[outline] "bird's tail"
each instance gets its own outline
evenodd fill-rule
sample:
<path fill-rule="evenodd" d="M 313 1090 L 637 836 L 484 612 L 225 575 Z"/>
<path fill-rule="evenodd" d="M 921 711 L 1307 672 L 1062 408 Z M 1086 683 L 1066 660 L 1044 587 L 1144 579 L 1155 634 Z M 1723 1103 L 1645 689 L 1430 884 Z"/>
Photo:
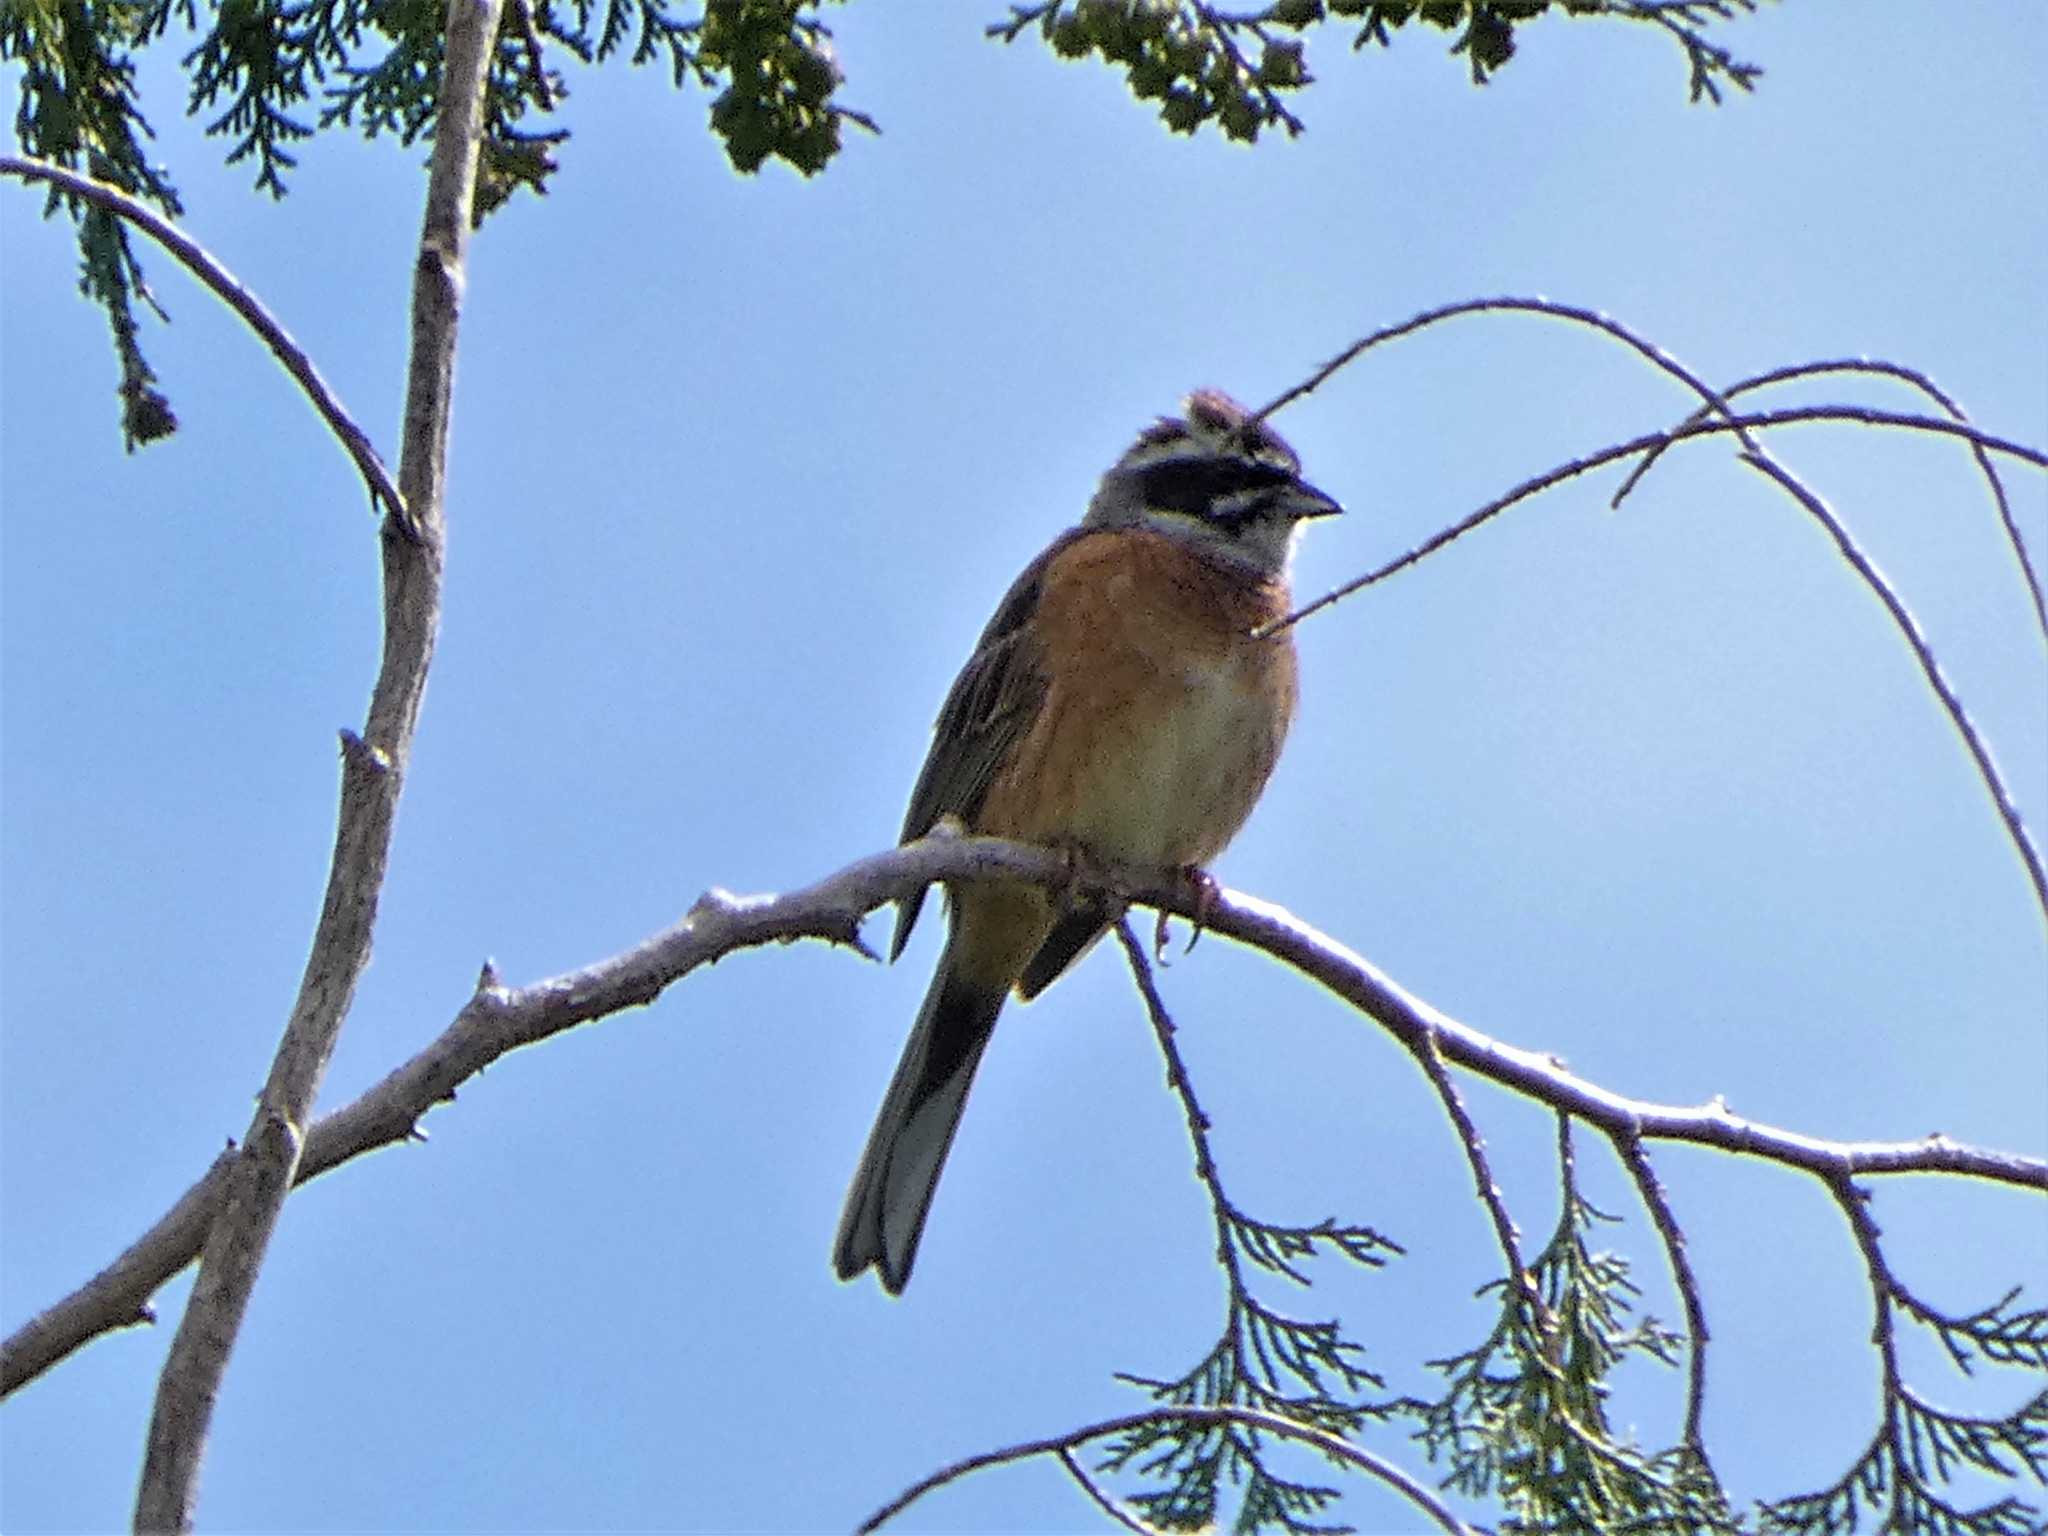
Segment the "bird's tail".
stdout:
<path fill-rule="evenodd" d="M 873 1265 L 886 1291 L 899 1295 L 907 1282 L 943 1166 L 978 1065 L 1008 990 L 967 976 L 955 964 L 950 940 L 880 1109 L 846 1199 L 835 1244 L 835 1268 L 843 1281 Z"/>

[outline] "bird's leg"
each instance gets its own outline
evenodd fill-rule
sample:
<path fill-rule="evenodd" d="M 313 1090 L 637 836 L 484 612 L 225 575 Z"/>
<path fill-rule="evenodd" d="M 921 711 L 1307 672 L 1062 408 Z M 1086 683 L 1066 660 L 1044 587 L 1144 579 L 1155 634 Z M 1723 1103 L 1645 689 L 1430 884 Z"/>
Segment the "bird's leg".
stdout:
<path fill-rule="evenodd" d="M 1213 876 L 1197 864 L 1182 865 L 1180 873 L 1183 880 L 1192 887 L 1195 895 L 1195 914 L 1191 921 L 1191 934 L 1183 954 L 1191 951 L 1204 930 L 1220 895 L 1220 886 Z M 1154 940 L 1155 960 L 1162 965 L 1168 964 L 1165 953 L 1167 945 L 1169 916 L 1163 909 L 1157 916 Z"/>
<path fill-rule="evenodd" d="M 1106 888 L 1108 883 L 1104 871 L 1086 847 L 1077 841 L 1061 840 L 1050 845 L 1061 857 L 1065 865 L 1065 879 L 1060 888 L 1053 893 L 1058 909 L 1063 913 L 1071 913 L 1089 904 L 1086 893 Z"/>

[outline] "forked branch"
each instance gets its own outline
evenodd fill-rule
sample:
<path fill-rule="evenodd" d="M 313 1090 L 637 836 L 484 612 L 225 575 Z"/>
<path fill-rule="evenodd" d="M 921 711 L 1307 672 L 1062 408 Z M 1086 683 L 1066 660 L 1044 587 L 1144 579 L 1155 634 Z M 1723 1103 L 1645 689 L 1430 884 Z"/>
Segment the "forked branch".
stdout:
<path fill-rule="evenodd" d="M 401 789 L 439 625 L 444 528 L 443 497 L 456 335 L 482 128 L 484 85 L 503 0 L 449 0 L 445 55 L 421 242 L 414 273 L 411 347 L 400 476 L 406 519 L 388 518 L 383 539 L 383 655 L 361 736 L 344 732 L 341 804 L 325 896 L 300 987 L 243 1145 L 216 1165 L 224 1191 L 211 1210 L 197 1278 L 158 1383 L 133 1523 L 139 1531 L 184 1531 L 191 1527 L 198 1476 L 218 1391 L 286 1197 L 299 1177 L 313 1104 L 369 954 Z"/>
<path fill-rule="evenodd" d="M 321 1118 L 308 1132 L 296 1178 L 301 1183 L 374 1148 L 420 1138 L 418 1122 L 463 1083 L 508 1052 L 652 1000 L 691 971 L 740 949 L 813 937 L 868 952 L 858 937 L 861 916 L 938 880 L 1009 878 L 1060 890 L 1074 883 L 1072 862 L 1055 851 L 988 838 L 935 836 L 859 860 L 805 889 L 746 899 L 712 891 L 678 923 L 630 949 L 585 967 L 520 987 L 508 987 L 487 967 L 473 995 L 437 1038 L 355 1101 Z M 1413 1053 L 1435 1048 L 1445 1061 L 1581 1119 L 1610 1136 L 1677 1141 L 1748 1155 L 1830 1178 L 1942 1172 L 2048 1193 L 2048 1161 L 1970 1146 L 1939 1136 L 1899 1142 L 1836 1142 L 1745 1120 L 1720 1102 L 1690 1108 L 1631 1099 L 1576 1076 L 1545 1055 L 1497 1041 L 1416 999 L 1351 950 L 1276 906 L 1227 890 L 1206 902 L 1202 892 L 1156 872 L 1110 870 L 1106 875 L 1133 903 L 1181 916 L 1288 963 L 1373 1019 Z M 93 1337 L 146 1320 L 150 1295 L 193 1259 L 224 1188 L 223 1159 L 149 1231 L 94 1280 L 26 1324 L 0 1346 L 0 1393 L 11 1391 Z"/>
<path fill-rule="evenodd" d="M 1656 459 L 1673 445 L 1698 437 L 1732 434 L 1740 448 L 1739 459 L 1787 492 L 1802 510 L 1819 522 L 1857 577 L 1879 599 L 1967 750 L 2029 879 L 2040 914 L 2048 922 L 2048 867 L 1991 752 L 1909 608 L 1825 502 L 1771 456 L 1761 438 L 1763 429 L 1797 423 L 1834 421 L 1952 436 L 1970 442 L 1991 488 L 2006 533 L 2041 624 L 2048 625 L 2041 587 L 1988 453 L 2008 454 L 2038 468 L 2048 468 L 2048 453 L 1977 429 L 1952 399 L 1916 371 L 1887 364 L 1862 365 L 1862 371 L 1890 374 L 1916 384 L 1948 414 L 1941 418 L 1841 404 L 1742 414 L 1695 372 L 1627 326 L 1593 310 L 1538 298 L 1499 297 L 1442 305 L 1366 335 L 1255 413 L 1262 419 L 1308 395 L 1369 351 L 1449 320 L 1475 314 L 1522 313 L 1568 322 L 1616 340 L 1699 398 L 1701 409 L 1675 427 L 1601 449 L 1531 478 L 1380 567 L 1335 588 L 1264 631 L 1275 632 L 1424 559 L 1532 496 L 1606 465 L 1633 458 L 1641 460 L 1614 496 L 1617 506 Z M 1845 365 L 1813 364 L 1775 371 L 1738 384 L 1738 391 Z"/>

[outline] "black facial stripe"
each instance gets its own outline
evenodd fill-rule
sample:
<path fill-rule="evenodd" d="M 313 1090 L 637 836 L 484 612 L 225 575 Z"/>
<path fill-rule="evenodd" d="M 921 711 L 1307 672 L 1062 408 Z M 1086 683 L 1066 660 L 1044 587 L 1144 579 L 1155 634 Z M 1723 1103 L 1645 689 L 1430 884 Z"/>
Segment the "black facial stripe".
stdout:
<path fill-rule="evenodd" d="M 1253 460 L 1236 458 L 1187 458 L 1167 460 L 1141 470 L 1142 497 L 1147 506 L 1194 516 L 1242 520 L 1267 499 L 1254 493 L 1289 486 L 1295 478 L 1279 466 Z"/>
<path fill-rule="evenodd" d="M 1209 521 L 1236 530 L 1268 512 L 1283 498 L 1277 490 L 1272 488 L 1262 488 L 1255 490 L 1235 493 L 1211 504 L 1206 514 Z"/>

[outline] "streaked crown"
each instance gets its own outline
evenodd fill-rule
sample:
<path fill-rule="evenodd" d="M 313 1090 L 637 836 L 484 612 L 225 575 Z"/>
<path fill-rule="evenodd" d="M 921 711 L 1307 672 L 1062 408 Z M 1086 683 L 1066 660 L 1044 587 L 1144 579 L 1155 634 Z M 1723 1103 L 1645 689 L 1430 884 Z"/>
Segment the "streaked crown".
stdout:
<path fill-rule="evenodd" d="M 1104 477 L 1083 520 L 1086 527 L 1143 526 L 1186 541 L 1210 557 L 1268 579 L 1284 574 L 1300 521 L 1342 510 L 1334 499 L 1302 479 L 1296 452 L 1266 423 L 1221 391 L 1201 390 L 1188 397 L 1182 417 L 1165 417 L 1146 429 Z"/>

